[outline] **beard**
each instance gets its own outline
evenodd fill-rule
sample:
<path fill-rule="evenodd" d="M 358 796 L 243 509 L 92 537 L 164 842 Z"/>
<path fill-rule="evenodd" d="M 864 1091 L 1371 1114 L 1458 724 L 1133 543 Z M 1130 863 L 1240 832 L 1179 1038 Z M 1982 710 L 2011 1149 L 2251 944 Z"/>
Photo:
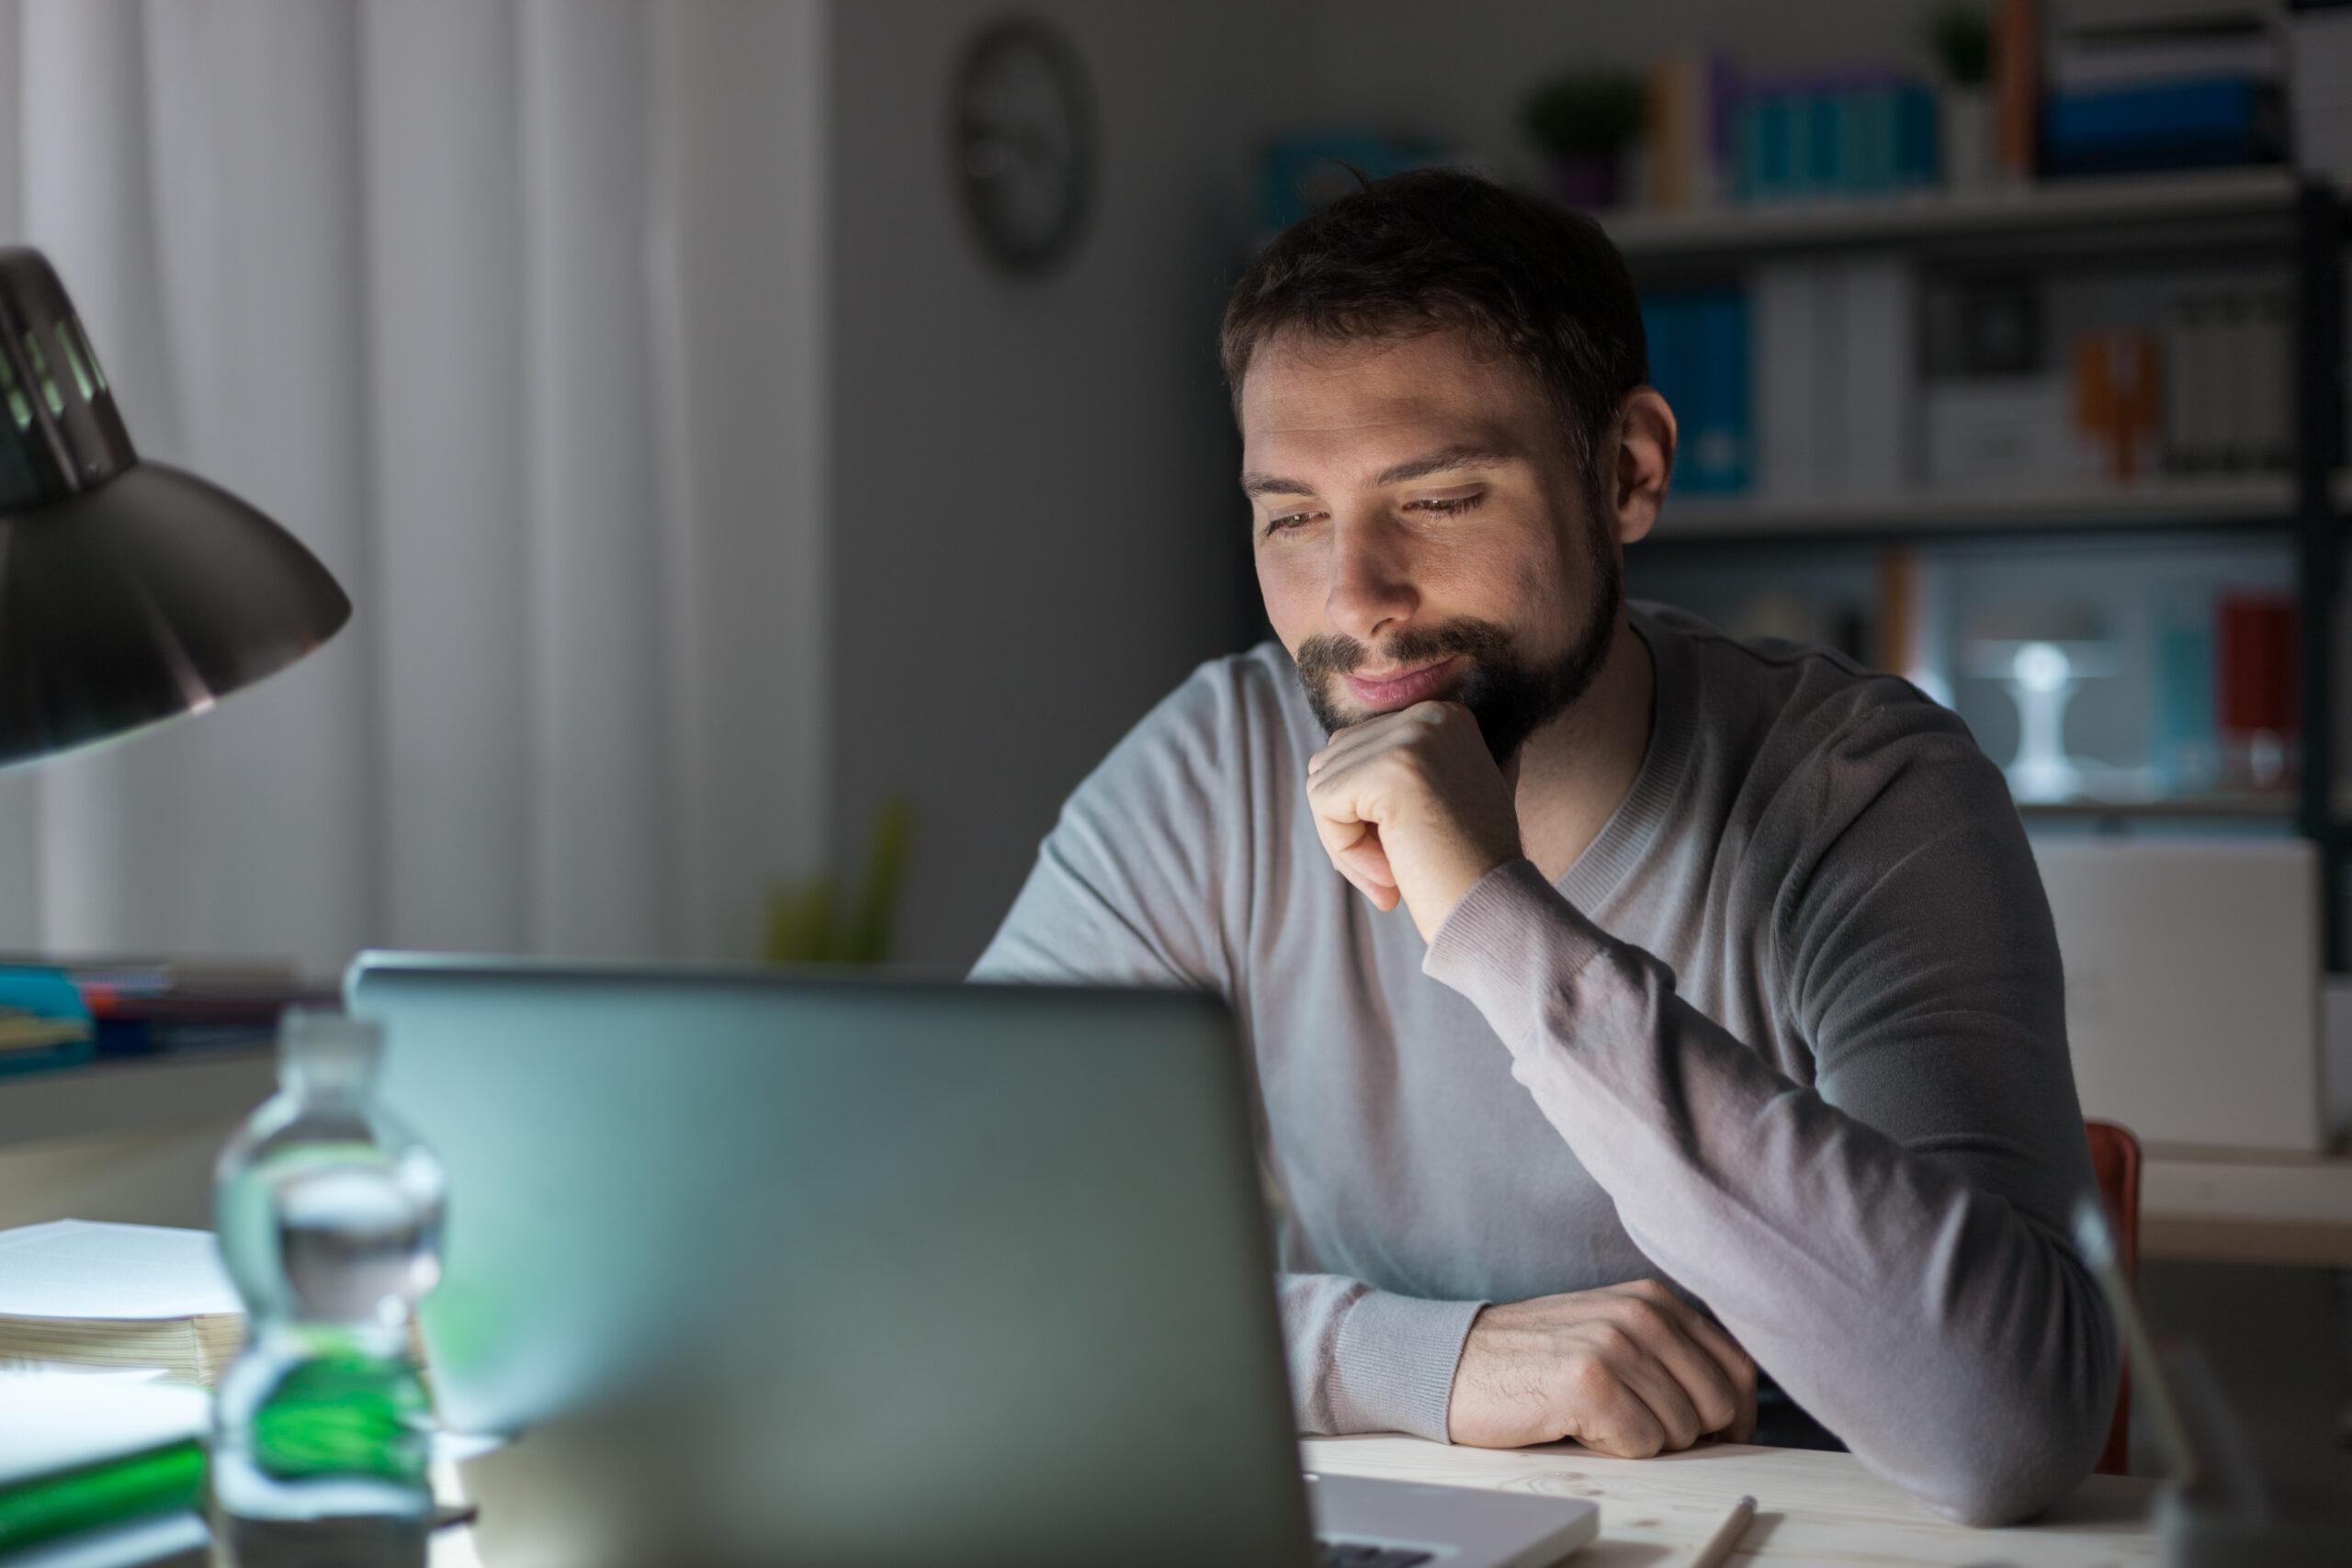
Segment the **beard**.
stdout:
<path fill-rule="evenodd" d="M 1463 704 L 1473 715 L 1487 750 L 1498 767 L 1508 766 L 1532 734 L 1566 712 L 1588 692 L 1606 660 L 1623 597 L 1622 568 L 1613 551 L 1596 540 L 1589 552 L 1592 567 L 1581 626 L 1566 650 L 1548 662 L 1532 664 L 1521 656 L 1510 633 L 1493 622 L 1461 616 L 1428 628 L 1400 632 L 1383 646 L 1384 665 L 1420 667 L 1458 656 L 1466 665 L 1448 699 Z M 1293 657 L 1309 705 L 1328 736 L 1357 721 L 1340 712 L 1331 695 L 1339 677 L 1363 666 L 1370 653 L 1365 645 L 1343 635 L 1309 637 Z"/>

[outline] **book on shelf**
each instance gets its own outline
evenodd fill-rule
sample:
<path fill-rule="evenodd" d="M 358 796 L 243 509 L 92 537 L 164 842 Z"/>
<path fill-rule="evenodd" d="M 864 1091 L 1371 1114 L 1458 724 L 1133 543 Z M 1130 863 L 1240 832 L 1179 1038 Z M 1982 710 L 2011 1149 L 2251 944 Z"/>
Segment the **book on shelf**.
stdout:
<path fill-rule="evenodd" d="M 2283 287 L 2244 285 L 2230 288 L 2188 289 L 2170 299 L 2159 330 L 2165 369 L 2164 463 L 2170 471 L 2190 473 L 2287 468 L 2292 452 L 2294 403 L 2292 389 L 2293 306 Z"/>
<path fill-rule="evenodd" d="M 2040 12 L 2036 0 L 1997 0 L 1993 27 L 1993 85 L 1996 122 L 1996 163 L 1997 173 L 2012 182 L 2029 181 L 2034 175 L 2041 61 Z"/>
<path fill-rule="evenodd" d="M 1648 177 L 1644 197 L 1649 206 L 1664 209 L 1708 206 L 1719 199 L 1730 94 L 1734 91 L 1729 67 L 1720 55 L 1679 51 L 1657 58 L 1645 73 L 1644 93 L 1644 136 Z"/>
<path fill-rule="evenodd" d="M 2174 7 L 2084 6 L 2077 0 L 2050 42 L 2038 146 L 2041 174 L 2060 177 L 2279 162 L 2287 152 L 2284 51 L 2273 20 L 2248 5 L 2208 4 Z"/>
<path fill-rule="evenodd" d="M 2256 25 L 2208 24 L 2076 28 L 2060 37 L 2052 46 L 2046 72 L 2047 85 L 2064 92 L 2221 78 L 2277 82 L 2284 77 L 2286 55 L 2276 32 Z"/>
<path fill-rule="evenodd" d="M 1737 199 L 1756 203 L 1887 196 L 1932 186 L 1939 177 L 1939 133 L 1935 93 L 1925 82 L 1896 70 L 1862 69 L 1758 76 L 1743 83 L 1728 105 L 1727 174 L 1731 192 Z"/>
<path fill-rule="evenodd" d="M 63 1220 L 0 1232 L 0 1373 L 75 1368 L 86 1372 L 154 1371 L 175 1380 L 209 1387 L 232 1360 L 245 1337 L 243 1304 L 221 1268 L 211 1233 L 179 1228 Z"/>
<path fill-rule="evenodd" d="M 1698 496 L 1734 496 L 1747 489 L 1750 456 L 1748 310 L 1746 294 L 1736 288 L 1645 296 L 1641 302 L 1650 365 L 1650 382 L 1665 396 L 1677 416 L 1679 436 L 1673 482 L 1678 494 Z"/>
<path fill-rule="evenodd" d="M 2052 95 L 2043 107 L 2041 172 L 2052 177 L 2074 177 L 2273 163 L 2284 156 L 2284 102 L 2276 85 L 2242 78 L 2217 77 L 2101 87 Z"/>

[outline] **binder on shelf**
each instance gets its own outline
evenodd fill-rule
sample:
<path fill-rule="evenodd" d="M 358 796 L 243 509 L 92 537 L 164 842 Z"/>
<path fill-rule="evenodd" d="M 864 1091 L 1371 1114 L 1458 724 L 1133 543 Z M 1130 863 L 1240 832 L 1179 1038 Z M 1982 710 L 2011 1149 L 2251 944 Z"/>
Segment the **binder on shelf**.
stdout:
<path fill-rule="evenodd" d="M 1703 300 L 1699 307 L 1699 337 L 1703 354 L 1700 377 L 1703 423 L 1692 446 L 1708 494 L 1735 495 L 1747 492 L 1750 482 L 1752 428 L 1750 401 L 1750 315 L 1745 293 L 1726 290 Z"/>
<path fill-rule="evenodd" d="M 1892 494 L 1909 485 L 1915 474 L 1916 397 L 1919 380 L 1915 275 L 1909 264 L 1898 256 L 1862 256 L 1840 264 L 1838 304 L 1845 315 L 1839 337 L 1844 355 L 1842 430 L 1831 437 L 1836 461 L 1835 488 L 1852 494 Z"/>
<path fill-rule="evenodd" d="M 1908 489 L 1917 470 L 1918 343 L 1916 274 L 1908 260 L 1894 255 L 1769 262 L 1752 276 L 1754 348 L 1751 403 L 1754 410 L 1756 462 L 1762 492 L 1774 500 L 1798 502 L 1834 496 L 1892 495 Z"/>
<path fill-rule="evenodd" d="M 2052 95 L 2044 104 L 2041 147 L 2043 174 L 2054 176 L 2107 175 L 2277 162 L 2284 151 L 2284 108 L 2276 85 L 2250 79 L 2225 77 L 2096 88 Z"/>
<path fill-rule="evenodd" d="M 1641 301 L 1653 384 L 1666 397 L 1676 416 L 1680 435 L 1673 485 L 1679 494 L 1720 497 L 1744 492 L 1749 475 L 1748 308 L 1744 295 L 1733 289 L 1702 293 L 1649 296 Z"/>
<path fill-rule="evenodd" d="M 1750 294 L 1754 314 L 1753 407 L 1755 416 L 1757 487 L 1768 499 L 1800 502 L 1819 494 L 1815 460 L 1815 412 L 1826 381 L 1818 362 L 1820 305 L 1815 266 L 1801 260 L 1764 263 L 1753 274 Z"/>

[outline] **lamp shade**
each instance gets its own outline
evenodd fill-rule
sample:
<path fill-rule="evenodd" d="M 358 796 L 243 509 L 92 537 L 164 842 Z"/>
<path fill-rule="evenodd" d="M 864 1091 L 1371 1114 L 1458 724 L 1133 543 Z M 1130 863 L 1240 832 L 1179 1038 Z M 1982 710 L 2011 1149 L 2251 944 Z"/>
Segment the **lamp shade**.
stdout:
<path fill-rule="evenodd" d="M 349 618 L 352 604 L 325 567 L 291 535 L 242 501 L 194 475 L 138 458 L 86 334 L 54 272 L 38 250 L 0 248 L 0 767 L 83 744 L 193 710 L 291 663 L 326 640 Z"/>

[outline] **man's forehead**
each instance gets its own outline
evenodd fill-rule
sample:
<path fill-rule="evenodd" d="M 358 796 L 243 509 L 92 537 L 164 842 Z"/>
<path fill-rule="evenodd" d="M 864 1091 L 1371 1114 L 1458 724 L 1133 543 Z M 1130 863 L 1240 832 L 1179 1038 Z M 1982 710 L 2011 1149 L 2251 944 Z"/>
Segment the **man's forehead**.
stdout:
<path fill-rule="evenodd" d="M 1536 394 L 1516 369 L 1474 351 L 1460 333 L 1435 332 L 1403 339 L 1333 343 L 1277 336 L 1253 356 L 1243 384 L 1238 412 L 1247 468 L 1261 468 L 1277 454 L 1331 457 L 1394 444 L 1510 447 Z"/>

